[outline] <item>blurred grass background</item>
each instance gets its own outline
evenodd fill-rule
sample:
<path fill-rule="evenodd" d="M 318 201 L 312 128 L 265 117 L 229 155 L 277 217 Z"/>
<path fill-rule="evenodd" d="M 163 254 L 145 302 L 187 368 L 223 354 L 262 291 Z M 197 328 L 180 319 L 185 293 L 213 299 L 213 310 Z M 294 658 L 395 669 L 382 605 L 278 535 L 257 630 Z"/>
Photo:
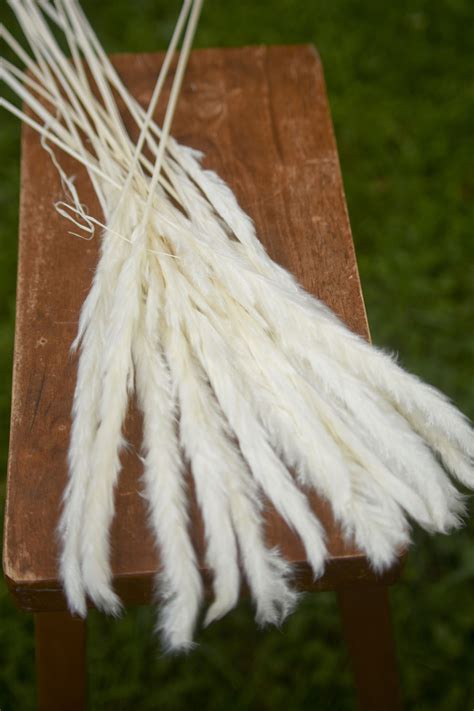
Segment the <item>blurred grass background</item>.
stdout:
<path fill-rule="evenodd" d="M 472 234 L 474 88 L 471 49 L 474 6 L 470 0 L 401 0 L 396 3 L 362 0 L 303 2 L 295 0 L 207 0 L 195 46 L 219 46 L 261 43 L 314 43 L 322 56 L 373 341 L 399 352 L 402 363 L 448 393 L 472 419 L 474 415 L 473 386 L 474 339 L 473 332 L 474 253 Z M 199 635 L 200 647 L 187 659 L 161 658 L 152 632 L 153 613 L 138 607 L 117 623 L 93 613 L 89 625 L 90 709 L 180 710 L 198 706 L 207 710 L 350 710 L 354 704 L 348 661 L 340 639 L 341 632 L 335 602 L 331 593 L 308 596 L 281 631 L 256 632 L 250 607 L 244 604 L 219 624 Z M 394 623 L 407 709 L 451 711 L 474 708 L 474 571 L 473 521 L 453 536 L 431 538 L 419 532 L 401 581 L 392 591 Z M 0 125 L 0 368 L 0 449 L 3 483 L 7 456 L 14 316 L 19 164 L 19 126 L 4 113 Z M 152 51 L 166 47 L 178 9 L 177 0 L 104 0 L 100 3 L 84 0 L 83 4 L 108 51 Z M 15 610 L 2 582 L 0 589 L 0 708 L 4 711 L 27 711 L 34 708 L 33 627 L 31 618 Z M 5 2 L 0 9 L 0 19 L 13 28 L 14 22 Z"/>

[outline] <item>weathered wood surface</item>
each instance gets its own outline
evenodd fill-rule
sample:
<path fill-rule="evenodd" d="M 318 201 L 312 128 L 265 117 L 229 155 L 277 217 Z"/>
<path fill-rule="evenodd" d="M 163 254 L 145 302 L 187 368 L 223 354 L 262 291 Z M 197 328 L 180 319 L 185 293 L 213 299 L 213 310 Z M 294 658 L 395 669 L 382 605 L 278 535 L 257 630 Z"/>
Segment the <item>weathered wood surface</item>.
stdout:
<path fill-rule="evenodd" d="M 234 190 L 242 207 L 254 218 L 260 238 L 273 258 L 293 272 L 307 289 L 328 303 L 354 331 L 369 336 L 320 59 L 312 46 L 198 50 L 192 53 L 172 132 L 177 140 L 205 152 L 205 165 L 216 170 Z M 4 550 L 4 571 L 11 590 L 19 605 L 26 610 L 61 610 L 66 605 L 57 580 L 58 545 L 55 532 L 66 475 L 66 461 L 76 363 L 69 350 L 76 332 L 80 308 L 89 288 L 98 253 L 99 236 L 88 242 L 68 234 L 69 224 L 54 211 L 53 202 L 63 197 L 57 173 L 32 129 L 23 128 L 19 272 L 18 276 L 12 419 Z M 145 504 L 140 495 L 140 418 L 132 411 L 126 428 L 134 447 L 123 459 L 124 467 L 116 494 L 116 512 L 112 533 L 113 567 L 117 590 L 126 603 L 148 602 L 159 559 L 146 524 Z M 342 583 L 374 579 L 363 555 L 343 542 L 326 506 L 314 495 L 311 499 L 327 530 L 331 557 L 324 576 L 312 589 L 333 589 Z M 148 103 L 162 54 L 120 55 L 113 60 L 126 83 L 144 106 Z M 268 517 L 268 542 L 278 544 L 290 561 L 304 561 L 301 544 L 269 506 Z M 68 173 L 76 174 L 79 193 L 93 215 L 101 215 L 85 172 L 58 151 L 58 156 Z M 202 524 L 194 503 L 192 507 L 193 536 L 202 561 Z M 308 567 L 302 562 L 301 585 L 311 585 Z M 398 575 L 395 568 L 379 580 L 388 583 Z"/>

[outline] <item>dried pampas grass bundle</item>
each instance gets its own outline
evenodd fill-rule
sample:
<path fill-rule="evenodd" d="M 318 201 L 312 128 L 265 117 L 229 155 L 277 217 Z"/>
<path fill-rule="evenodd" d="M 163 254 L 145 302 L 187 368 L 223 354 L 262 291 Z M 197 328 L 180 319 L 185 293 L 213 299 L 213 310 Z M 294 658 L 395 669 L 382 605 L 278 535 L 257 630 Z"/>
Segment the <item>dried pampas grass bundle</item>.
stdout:
<path fill-rule="evenodd" d="M 322 574 L 326 557 L 325 534 L 304 493 L 311 488 L 328 501 L 345 537 L 356 542 L 378 572 L 389 566 L 409 540 L 412 520 L 430 532 L 446 532 L 460 524 L 465 500 L 447 475 L 474 489 L 474 437 L 469 421 L 439 392 L 401 369 L 393 359 L 348 330 L 325 305 L 305 292 L 291 275 L 269 258 L 258 239 L 251 219 L 242 211 L 229 187 L 215 174 L 200 167 L 200 155 L 169 136 L 172 119 L 201 6 L 201 0 L 185 0 L 147 111 L 130 95 L 105 54 L 76 0 L 9 0 L 33 54 L 31 58 L 4 27 L 1 36 L 25 66 L 25 71 L 3 59 L 2 78 L 29 108 L 27 114 L 3 98 L 2 105 L 38 131 L 59 172 L 69 199 L 55 206 L 89 240 L 101 226 L 101 253 L 91 288 L 82 308 L 75 347 L 80 349 L 69 450 L 69 477 L 60 524 L 61 542 L 60 574 L 71 612 L 86 616 L 88 598 L 103 611 L 118 615 L 122 606 L 112 586 L 109 539 L 123 438 L 122 429 L 132 392 L 143 410 L 143 479 L 151 526 L 161 553 L 162 569 L 157 578 L 161 601 L 158 625 L 167 650 L 189 650 L 203 599 L 203 586 L 189 532 L 183 456 L 189 461 L 205 529 L 207 562 L 213 575 L 213 599 L 205 618 L 205 625 L 225 615 L 237 603 L 242 574 L 248 580 L 259 624 L 279 624 L 295 606 L 298 595 L 291 582 L 291 568 L 278 551 L 266 546 L 262 515 L 263 498 L 268 499 L 301 540 L 315 578 Z M 87 214 L 74 185 L 55 157 L 56 146 L 86 166 L 103 211 L 102 221 Z M 162 128 L 152 119 L 171 61 L 182 37 L 182 47 Z M 122 101 L 140 131 L 135 142 L 126 131 L 116 97 Z M 62 32 L 72 57 L 66 59 L 52 28 Z"/>

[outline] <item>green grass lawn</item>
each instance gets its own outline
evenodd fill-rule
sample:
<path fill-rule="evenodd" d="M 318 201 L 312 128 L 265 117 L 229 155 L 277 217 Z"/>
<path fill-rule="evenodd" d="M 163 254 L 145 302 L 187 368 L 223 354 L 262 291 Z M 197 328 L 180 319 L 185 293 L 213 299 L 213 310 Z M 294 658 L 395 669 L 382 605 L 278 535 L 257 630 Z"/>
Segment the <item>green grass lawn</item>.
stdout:
<path fill-rule="evenodd" d="M 448 393 L 469 416 L 474 417 L 473 383 L 474 343 L 473 329 L 474 253 L 472 237 L 474 87 L 471 49 L 474 6 L 469 0 L 401 0 L 395 4 L 378 0 L 259 0 L 207 0 L 195 45 L 201 46 L 313 42 L 318 48 L 323 60 L 373 341 L 399 353 L 403 364 Z M 317 710 L 346 711 L 354 707 L 348 662 L 340 640 L 341 631 L 334 599 L 330 594 L 308 596 L 281 631 L 256 632 L 250 607 L 244 604 L 222 621 L 198 636 L 200 647 L 187 659 L 162 658 L 153 631 L 153 612 L 146 608 L 133 609 L 118 623 L 93 612 L 90 622 L 89 659 L 90 709 L 170 710 L 175 709 L 290 711 Z M 392 592 L 394 622 L 407 708 L 419 711 L 459 711 L 474 709 L 474 527 L 472 523 L 453 536 L 432 538 L 418 532 L 402 579 Z M 11 377 L 18 204 L 19 128 L 11 117 L 2 114 L 0 130 L 0 362 L 3 384 L 0 392 L 1 462 L 4 475 L 7 454 Z M 177 1 L 151 0 L 84 0 L 84 5 L 108 51 L 150 51 L 166 47 L 178 8 Z M 15 610 L 3 585 L 0 590 L 0 710 L 27 711 L 34 708 L 32 620 Z M 0 10 L 0 19 L 12 27 L 14 23 L 5 2 Z"/>

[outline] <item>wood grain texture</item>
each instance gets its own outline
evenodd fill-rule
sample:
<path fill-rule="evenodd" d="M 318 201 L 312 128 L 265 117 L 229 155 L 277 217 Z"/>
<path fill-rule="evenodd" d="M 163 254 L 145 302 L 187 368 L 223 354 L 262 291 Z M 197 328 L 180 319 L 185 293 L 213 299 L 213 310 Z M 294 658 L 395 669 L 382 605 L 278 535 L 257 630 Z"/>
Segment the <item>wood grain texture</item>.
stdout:
<path fill-rule="evenodd" d="M 354 331 L 369 335 L 320 60 L 312 46 L 198 50 L 192 53 L 173 127 L 173 135 L 181 142 L 205 152 L 205 165 L 215 170 L 230 184 L 243 208 L 253 217 L 260 238 L 272 257 L 295 274 L 305 288 L 328 303 Z M 66 605 L 57 580 L 58 545 L 55 533 L 66 476 L 66 461 L 76 363 L 69 350 L 77 328 L 80 307 L 89 289 L 98 254 L 99 236 L 88 242 L 68 234 L 69 224 L 54 211 L 53 202 L 63 197 L 57 173 L 32 129 L 23 128 L 19 260 L 13 396 L 4 551 L 4 571 L 11 590 L 21 608 L 32 610 L 61 610 Z M 146 523 L 145 508 L 140 492 L 140 419 L 132 406 L 126 429 L 133 447 L 123 458 L 123 470 L 116 493 L 116 512 L 112 533 L 113 566 L 116 588 L 126 603 L 144 603 L 150 601 L 152 577 L 160 562 Z M 344 543 L 326 505 L 313 495 L 312 503 L 327 529 L 331 556 L 325 576 L 312 585 L 300 543 L 269 506 L 267 517 L 268 541 L 278 545 L 289 559 L 301 564 L 300 584 L 315 589 L 334 589 L 341 583 L 372 580 L 386 583 L 397 579 L 398 566 L 379 579 L 372 574 L 363 555 Z M 161 54 L 119 55 L 113 59 L 126 84 L 142 104 L 147 105 L 162 58 Z M 93 215 L 100 217 L 99 206 L 83 169 L 57 151 L 65 171 L 76 175 L 80 196 Z M 194 501 L 192 505 L 193 537 L 202 560 L 202 524 Z"/>

